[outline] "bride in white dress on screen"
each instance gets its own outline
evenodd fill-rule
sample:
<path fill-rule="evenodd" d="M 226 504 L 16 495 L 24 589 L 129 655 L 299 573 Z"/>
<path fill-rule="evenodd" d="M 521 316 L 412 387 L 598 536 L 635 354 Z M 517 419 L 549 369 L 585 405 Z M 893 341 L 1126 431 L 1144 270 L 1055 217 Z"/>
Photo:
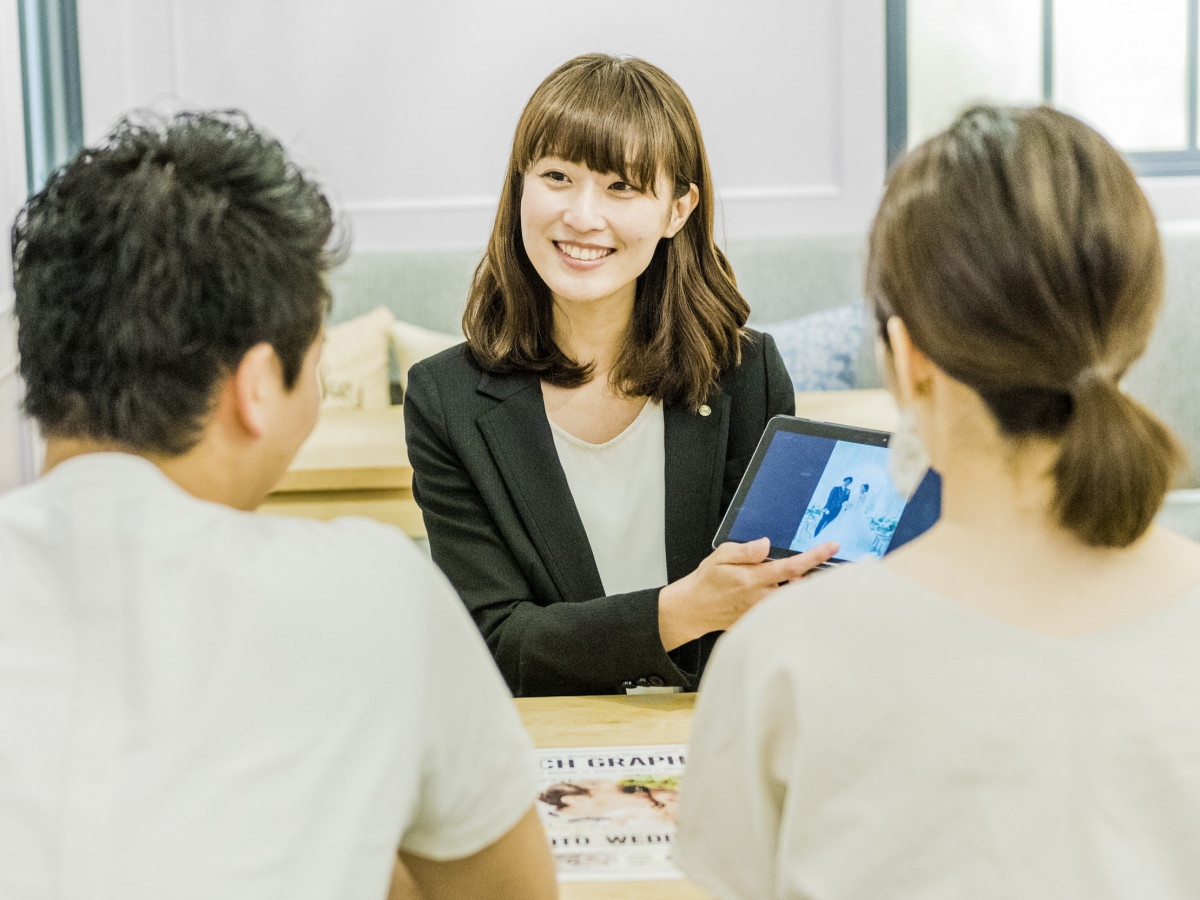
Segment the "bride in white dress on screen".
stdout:
<path fill-rule="evenodd" d="M 850 499 L 843 505 L 839 514 L 821 533 L 821 540 L 836 541 L 839 545 L 838 558 L 852 560 L 871 552 L 874 538 L 871 522 L 866 514 L 866 508 L 870 495 L 870 484 L 864 483 L 852 492 Z"/>

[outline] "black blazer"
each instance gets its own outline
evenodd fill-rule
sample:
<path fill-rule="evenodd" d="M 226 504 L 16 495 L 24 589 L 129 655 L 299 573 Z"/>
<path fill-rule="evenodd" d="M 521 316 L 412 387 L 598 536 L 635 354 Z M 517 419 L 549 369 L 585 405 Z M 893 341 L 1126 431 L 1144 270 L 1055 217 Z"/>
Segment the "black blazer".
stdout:
<path fill-rule="evenodd" d="M 711 634 L 666 653 L 658 629 L 658 587 L 606 597 L 593 555 L 556 452 L 537 374 L 496 375 L 482 372 L 463 343 L 413 366 L 404 403 L 408 454 L 414 470 L 413 493 L 422 510 L 433 558 L 464 600 L 515 696 L 617 693 L 638 683 L 696 686 L 717 634 Z M 770 416 L 794 411 L 793 387 L 771 337 L 748 331 L 742 339 L 742 364 L 720 376 L 720 387 L 708 398 L 709 416 L 672 404 L 664 406 L 667 570 L 671 582 L 693 571 L 711 550 L 711 541 Z"/>

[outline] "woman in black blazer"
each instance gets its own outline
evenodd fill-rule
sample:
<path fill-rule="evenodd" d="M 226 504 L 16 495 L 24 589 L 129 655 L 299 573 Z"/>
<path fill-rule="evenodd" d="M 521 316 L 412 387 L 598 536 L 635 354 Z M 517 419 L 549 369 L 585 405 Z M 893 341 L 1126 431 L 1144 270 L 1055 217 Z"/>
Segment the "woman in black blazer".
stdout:
<path fill-rule="evenodd" d="M 645 61 L 594 54 L 570 60 L 541 83 L 521 117 L 491 241 L 474 279 L 464 320 L 467 342 L 412 367 L 405 404 L 408 450 L 433 556 L 462 596 L 515 695 L 614 693 L 637 687 L 695 688 L 716 636 L 778 584 L 800 577 L 834 552 L 831 544 L 786 560 L 766 560 L 766 541 L 708 548 L 768 418 L 793 411 L 792 385 L 770 337 L 743 328 L 749 309 L 736 289 L 728 263 L 712 240 L 713 202 L 707 161 L 694 112 L 676 82 Z M 623 470 L 604 454 L 636 432 L 652 442 Z M 643 482 L 652 486 L 646 497 L 620 503 L 607 495 Z M 637 588 L 609 593 L 604 582 L 629 582 L 621 567 L 627 550 Z M 575 453 L 601 473 L 598 479 L 580 474 Z"/>

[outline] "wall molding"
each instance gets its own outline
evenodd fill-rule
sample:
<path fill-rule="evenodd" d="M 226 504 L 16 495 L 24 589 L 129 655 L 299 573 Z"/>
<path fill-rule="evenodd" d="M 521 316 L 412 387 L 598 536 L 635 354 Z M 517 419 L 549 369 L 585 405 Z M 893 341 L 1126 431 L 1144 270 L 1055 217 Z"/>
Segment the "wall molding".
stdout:
<path fill-rule="evenodd" d="M 725 204 L 754 202 L 820 200 L 836 199 L 845 196 L 844 186 L 836 184 L 813 184 L 792 186 L 736 188 L 716 191 L 717 201 Z"/>
<path fill-rule="evenodd" d="M 353 251 L 374 253 L 391 251 L 483 247 L 490 235 L 499 197 L 473 196 L 348 202 L 339 207 L 351 233 Z M 829 184 L 737 188 L 716 192 L 719 238 L 765 237 L 830 232 L 824 218 L 813 214 L 814 209 L 829 209 L 831 219 L 836 219 L 839 206 L 844 205 L 848 192 L 842 185 Z M 855 224 L 840 229 L 847 233 L 858 230 Z"/>
<path fill-rule="evenodd" d="M 499 199 L 498 195 L 463 197 L 450 196 L 416 199 L 399 198 L 345 202 L 341 207 L 344 212 L 355 216 L 425 214 L 440 214 L 459 212 L 495 212 Z M 716 191 L 717 200 L 727 205 L 746 202 L 787 201 L 814 199 L 835 199 L 844 195 L 842 186 L 834 184 L 736 188 Z"/>
<path fill-rule="evenodd" d="M 415 199 L 403 199 L 399 198 L 345 202 L 341 207 L 345 212 L 357 215 L 424 214 L 439 214 L 449 212 L 473 212 L 483 210 L 495 211 L 498 201 L 498 196 L 483 196 L 461 197 L 446 196 L 442 197 Z"/>
<path fill-rule="evenodd" d="M 1139 177 L 1139 184 L 1147 197 L 1160 225 L 1171 222 L 1200 221 L 1200 177 L 1194 176 Z"/>

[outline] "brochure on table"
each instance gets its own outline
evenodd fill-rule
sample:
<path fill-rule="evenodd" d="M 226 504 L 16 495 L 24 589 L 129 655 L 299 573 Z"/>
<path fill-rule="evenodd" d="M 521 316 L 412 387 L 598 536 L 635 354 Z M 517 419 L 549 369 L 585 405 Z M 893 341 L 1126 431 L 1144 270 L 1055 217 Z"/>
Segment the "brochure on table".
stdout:
<path fill-rule="evenodd" d="M 683 877 L 671 862 L 671 849 L 676 829 L 675 820 L 678 790 L 685 763 L 686 745 L 672 745 L 539 749 L 541 792 L 537 806 L 553 849 L 560 881 L 612 881 L 674 879 Z"/>

